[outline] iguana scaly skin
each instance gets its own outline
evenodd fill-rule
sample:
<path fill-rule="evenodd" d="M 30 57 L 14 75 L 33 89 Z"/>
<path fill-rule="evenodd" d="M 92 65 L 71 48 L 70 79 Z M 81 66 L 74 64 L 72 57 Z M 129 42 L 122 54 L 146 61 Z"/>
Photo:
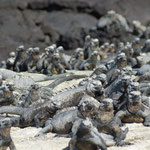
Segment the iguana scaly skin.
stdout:
<path fill-rule="evenodd" d="M 70 133 L 73 125 L 76 121 L 86 118 L 87 116 L 93 118 L 94 114 L 96 113 L 98 109 L 99 103 L 97 100 L 92 97 L 88 95 L 84 95 L 77 107 L 65 108 L 60 111 L 61 112 L 56 113 L 56 115 L 50 120 L 48 125 L 41 130 L 36 136 L 39 136 L 44 134 L 48 132 L 54 132 L 60 134 L 65 134 Z"/>
<path fill-rule="evenodd" d="M 56 95 L 50 97 L 49 100 L 44 103 L 45 102 L 39 103 L 39 105 L 41 104 L 41 110 L 43 107 L 44 109 L 46 105 L 50 104 L 54 104 L 59 108 L 69 107 L 77 105 L 80 99 L 84 94 L 85 90 L 85 86 L 81 86 L 83 87 L 76 87 L 71 89 L 67 89 L 67 90 L 62 92 L 56 93 Z M 11 113 L 11 109 L 12 110 L 12 114 L 17 114 L 17 112 L 18 112 L 18 116 L 19 114 L 23 115 L 24 111 L 23 111 L 24 109 L 20 107 L 12 106 L 8 106 L 6 107 L 1 107 L 0 110 L 1 113 Z M 31 106 L 27 109 L 31 110 L 32 108 L 32 106 Z M 35 105 L 37 104 L 33 105 L 33 108 L 37 106 Z M 22 111 L 22 113 L 22 114 L 21 113 L 21 111 Z M 18 109 L 18 111 L 16 110 Z"/>
<path fill-rule="evenodd" d="M 79 112 L 77 108 L 73 108 L 69 110 L 67 109 L 64 111 L 57 114 L 50 120 L 48 125 L 41 130 L 36 136 L 40 136 L 43 135 L 48 132 L 52 132 L 60 134 L 67 134 L 71 132 L 71 128 L 72 128 L 74 122 L 78 119 L 82 117 L 82 116 Z"/>

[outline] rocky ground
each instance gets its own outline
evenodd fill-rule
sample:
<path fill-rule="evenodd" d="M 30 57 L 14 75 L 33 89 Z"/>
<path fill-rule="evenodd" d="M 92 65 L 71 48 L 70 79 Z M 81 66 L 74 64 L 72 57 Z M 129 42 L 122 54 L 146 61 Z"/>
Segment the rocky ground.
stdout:
<path fill-rule="evenodd" d="M 17 150 L 48 150 L 46 149 L 53 150 L 61 150 L 66 147 L 67 147 L 68 143 L 70 140 L 69 138 L 57 137 L 55 137 L 56 134 L 49 133 L 45 136 L 41 137 L 34 137 L 34 136 L 40 129 L 41 128 L 37 128 L 29 127 L 24 129 L 16 128 L 12 128 L 11 133 L 13 139 L 15 143 Z M 126 124 L 126 127 L 129 127 L 129 132 L 127 135 L 126 141 L 131 142 L 131 145 L 122 147 L 118 147 L 114 146 L 107 149 L 109 150 L 149 150 L 150 148 L 150 128 L 146 127 L 145 128 L 142 124 L 138 124 L 134 123 L 135 124 Z"/>

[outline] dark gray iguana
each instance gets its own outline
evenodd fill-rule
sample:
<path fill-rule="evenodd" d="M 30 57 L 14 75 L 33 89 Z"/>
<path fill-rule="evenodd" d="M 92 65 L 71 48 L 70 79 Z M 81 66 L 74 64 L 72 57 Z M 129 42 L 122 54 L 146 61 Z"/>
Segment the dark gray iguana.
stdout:
<path fill-rule="evenodd" d="M 24 67 L 22 67 L 23 69 L 21 70 L 25 71 L 32 72 L 36 73 L 34 72 L 37 72 L 36 67 L 36 65 L 40 58 L 40 51 L 38 47 L 34 47 L 36 48 L 33 48 L 32 52 L 28 54 L 28 56 L 24 62 L 22 66 Z"/>
<path fill-rule="evenodd" d="M 77 130 L 74 134 L 72 138 L 69 143 L 69 150 L 97 150 L 101 149 L 102 150 L 107 150 L 107 146 L 106 146 L 104 141 L 101 135 L 98 131 L 92 124 L 89 119 L 85 119 L 87 120 L 82 120 Z"/>
<path fill-rule="evenodd" d="M 149 126 L 150 118 L 150 110 L 142 101 L 142 96 L 140 90 L 141 92 L 140 86 L 139 88 L 139 83 L 132 80 L 132 77 L 130 80 L 130 78 L 124 82 L 126 86 L 126 88 L 124 88 L 123 93 L 117 101 L 116 105 L 115 105 L 117 109 L 116 108 L 116 113 L 115 117 L 117 118 L 117 122 L 121 125 L 122 125 L 122 122 L 143 122 L 145 126 L 146 125 Z M 120 90 L 122 88 L 121 86 Z M 119 90 L 118 91 L 119 93 Z"/>
<path fill-rule="evenodd" d="M 2 106 L 9 105 L 14 103 L 13 97 L 13 93 L 14 89 L 13 85 L 9 84 L 7 84 L 5 85 L 0 87 L 0 106 Z"/>
<path fill-rule="evenodd" d="M 94 126 L 98 129 L 98 131 L 103 133 L 112 135 L 113 136 L 117 146 L 121 146 L 123 145 L 130 144 L 124 141 L 124 140 L 126 136 L 126 135 L 128 132 L 128 128 L 127 128 L 123 131 L 119 126 L 116 121 L 114 115 L 114 111 L 113 100 L 108 98 L 104 99 L 103 100 L 100 104 L 99 111 L 97 111 L 97 115 L 94 116 L 96 117 L 92 119 L 92 122 Z"/>
<path fill-rule="evenodd" d="M 110 83 L 118 76 L 121 69 L 127 66 L 127 59 L 125 53 L 121 53 L 117 55 L 115 64 L 113 66 L 110 70 L 108 70 L 106 74 L 107 76 L 108 83 Z"/>
<path fill-rule="evenodd" d="M 122 121 L 124 123 L 128 122 L 132 123 L 131 122 L 143 123 L 146 126 L 150 126 L 150 109 L 146 107 L 142 104 L 141 96 L 141 92 L 139 91 L 138 91 L 132 90 L 134 91 L 130 91 L 127 95 L 127 103 L 124 105 L 123 105 L 121 110 L 117 112 L 118 113 L 114 116 L 116 117 L 119 124 L 122 125 Z"/>
<path fill-rule="evenodd" d="M 14 68 L 13 66 L 14 70 L 14 71 L 18 72 L 22 71 L 22 67 L 23 63 L 25 60 L 27 56 L 26 49 L 25 51 L 24 46 L 20 45 L 22 46 L 19 46 L 17 50 L 17 54 L 14 62 Z"/>

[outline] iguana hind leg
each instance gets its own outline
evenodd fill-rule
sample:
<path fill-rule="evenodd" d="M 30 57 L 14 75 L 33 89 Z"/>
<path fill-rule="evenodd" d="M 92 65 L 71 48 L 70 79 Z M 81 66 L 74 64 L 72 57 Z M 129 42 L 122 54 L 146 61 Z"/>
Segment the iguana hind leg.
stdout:
<path fill-rule="evenodd" d="M 150 126 L 150 116 L 149 114 L 146 118 L 145 116 L 145 120 L 143 124 L 145 125 L 143 126 Z"/>
<path fill-rule="evenodd" d="M 49 125 L 40 130 L 40 132 L 39 133 L 34 136 L 36 137 L 41 136 L 49 132 L 52 132 L 53 131 L 53 127 L 52 124 L 49 124 Z"/>

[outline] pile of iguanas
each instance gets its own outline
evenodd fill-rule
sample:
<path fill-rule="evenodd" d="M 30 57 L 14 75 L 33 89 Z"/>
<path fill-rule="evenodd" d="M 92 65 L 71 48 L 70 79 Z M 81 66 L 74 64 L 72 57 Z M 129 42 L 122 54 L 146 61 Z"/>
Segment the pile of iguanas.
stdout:
<path fill-rule="evenodd" d="M 121 146 L 131 144 L 125 141 L 125 139 L 129 129 L 122 130 L 121 127 L 126 123 L 143 123 L 144 126 L 150 126 L 150 88 L 149 84 L 150 80 L 150 58 L 149 49 L 146 49 L 148 42 L 146 41 L 144 46 L 142 47 L 138 38 L 131 42 L 125 43 L 120 43 L 109 47 L 109 43 L 105 43 L 99 48 L 99 41 L 87 36 L 86 38 L 87 42 L 84 50 L 80 48 L 77 49 L 75 56 L 70 59 L 73 69 L 93 70 L 88 75 L 86 71 L 81 76 L 70 72 L 62 73 L 65 71 L 59 70 L 61 66 L 57 67 L 59 56 L 56 55 L 49 57 L 55 49 L 56 50 L 63 53 L 63 50 L 60 46 L 57 50 L 54 45 L 48 49 L 47 48 L 40 58 L 38 48 L 28 50 L 28 57 L 24 51 L 24 47 L 20 47 L 18 54 L 18 60 L 14 62 L 15 69 L 14 70 L 18 72 L 22 69 L 27 68 L 29 72 L 37 72 L 34 70 L 50 71 L 53 67 L 54 74 L 63 73 L 58 75 L 49 76 L 41 74 L 35 75 L 24 73 L 17 73 L 11 70 L 4 69 L 0 69 L 0 149 L 6 150 L 9 146 L 10 150 L 16 150 L 15 145 L 12 140 L 10 134 L 11 127 L 17 127 L 24 128 L 29 126 L 38 127 L 42 127 L 42 130 L 34 136 L 41 136 L 49 132 L 54 132 L 60 135 L 72 137 L 66 149 L 73 150 L 106 150 L 108 146 L 114 145 Z M 77 85 L 73 85 L 56 92 L 54 92 L 54 87 L 56 90 L 58 86 L 65 82 L 69 82 L 75 79 L 80 79 L 80 81 Z M 44 86 L 39 83 L 47 81 L 50 83 Z M 50 61 L 55 62 L 55 66 L 48 64 Z M 47 66 L 47 70 L 43 70 L 41 65 Z M 84 55 L 87 55 L 87 61 L 83 59 Z M 60 60 L 66 65 L 64 60 Z M 26 55 L 27 60 L 23 59 Z"/>
<path fill-rule="evenodd" d="M 139 68 L 135 69 L 123 64 L 127 64 L 123 61 L 119 61 L 119 65 L 116 60 L 115 66 L 110 69 L 107 69 L 106 65 L 101 65 L 94 70 L 89 76 L 69 74 L 67 75 L 63 74 L 56 76 L 56 79 L 47 86 L 42 86 L 36 81 L 51 80 L 53 76 L 42 79 L 36 80 L 31 86 L 30 84 L 25 87 L 17 87 L 17 84 L 10 83 L 6 80 L 1 80 L 2 82 L 0 89 L 0 112 L 1 116 L 0 123 L 0 134 L 1 140 L 0 145 L 2 149 L 7 149 L 8 146 L 12 150 L 16 150 L 15 145 L 12 140 L 10 134 L 11 127 L 17 127 L 24 128 L 29 126 L 42 127 L 41 131 L 35 135 L 35 137 L 44 135 L 49 132 L 54 132 L 60 135 L 72 137 L 71 138 L 67 149 L 74 150 L 100 150 L 98 149 L 106 150 L 108 146 L 114 145 L 121 146 L 131 144 L 124 141 L 129 129 L 122 130 L 121 127 L 124 123 L 135 123 L 133 122 L 142 123 L 146 126 L 150 126 L 150 115 L 149 100 L 150 88 L 148 84 L 150 78 L 145 78 L 144 73 L 148 64 Z M 83 78 L 78 84 L 78 85 L 56 92 L 53 89 L 63 82 L 65 82 L 75 78 Z M 15 96 L 14 95 L 17 91 L 20 95 L 20 99 L 18 102 L 14 101 Z M 9 70 L 1 69 L 1 72 L 9 72 Z M 14 78 L 20 75 L 16 74 L 12 79 Z M 116 74 L 117 67 L 119 68 Z M 28 78 L 26 78 L 27 82 Z"/>

